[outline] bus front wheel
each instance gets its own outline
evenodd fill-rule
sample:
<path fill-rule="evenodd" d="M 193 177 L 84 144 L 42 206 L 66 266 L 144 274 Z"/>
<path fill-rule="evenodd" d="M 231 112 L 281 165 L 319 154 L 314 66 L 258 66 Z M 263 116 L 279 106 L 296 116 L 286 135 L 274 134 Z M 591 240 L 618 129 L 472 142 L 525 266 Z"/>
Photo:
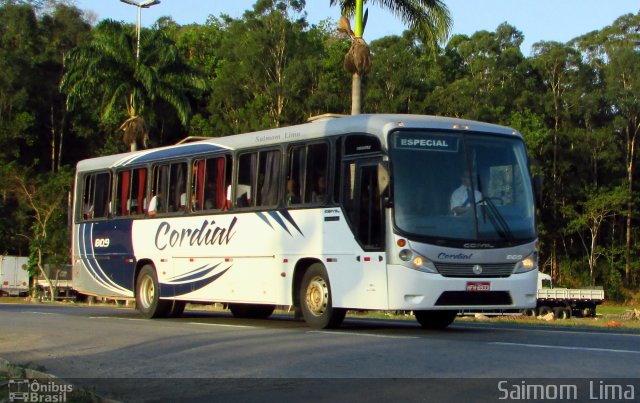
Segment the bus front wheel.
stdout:
<path fill-rule="evenodd" d="M 449 326 L 455 319 L 457 315 L 457 311 L 414 311 L 414 315 L 416 319 L 424 329 L 443 329 Z"/>
<path fill-rule="evenodd" d="M 319 329 L 339 327 L 344 319 L 346 313 L 346 309 L 340 308 L 334 308 L 332 305 L 331 290 L 327 272 L 325 268 L 321 264 L 317 263 L 310 266 L 304 275 L 301 283 L 300 292 L 300 305 L 304 319 L 310 327 Z"/>
<path fill-rule="evenodd" d="M 141 270 L 136 280 L 136 308 L 142 316 L 148 319 L 163 317 L 167 316 L 172 307 L 172 301 L 159 299 L 159 285 L 156 272 L 153 266 L 149 265 L 145 265 Z"/>

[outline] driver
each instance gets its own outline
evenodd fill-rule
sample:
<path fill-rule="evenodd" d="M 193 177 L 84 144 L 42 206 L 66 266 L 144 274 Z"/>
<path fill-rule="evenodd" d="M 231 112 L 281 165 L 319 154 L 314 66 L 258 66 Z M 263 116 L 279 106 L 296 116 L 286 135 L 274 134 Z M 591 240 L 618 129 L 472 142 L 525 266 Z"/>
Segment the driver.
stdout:
<path fill-rule="evenodd" d="M 467 169 L 460 175 L 461 185 L 453 191 L 450 200 L 450 211 L 456 216 L 462 215 L 468 212 L 471 208 L 474 202 L 480 201 L 482 198 L 482 194 L 476 189 L 472 195 L 471 188 L 471 174 Z"/>

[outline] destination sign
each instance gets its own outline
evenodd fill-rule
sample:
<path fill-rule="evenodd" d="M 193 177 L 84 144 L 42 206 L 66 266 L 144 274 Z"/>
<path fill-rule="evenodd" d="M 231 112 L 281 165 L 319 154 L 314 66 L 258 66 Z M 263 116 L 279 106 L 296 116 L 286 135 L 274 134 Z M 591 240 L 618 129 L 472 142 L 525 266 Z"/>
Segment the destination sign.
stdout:
<path fill-rule="evenodd" d="M 396 137 L 396 147 L 398 148 L 419 150 L 449 152 L 458 152 L 458 137 L 437 135 L 429 136 L 421 135 L 419 136 L 412 137 L 406 136 L 400 137 Z"/>

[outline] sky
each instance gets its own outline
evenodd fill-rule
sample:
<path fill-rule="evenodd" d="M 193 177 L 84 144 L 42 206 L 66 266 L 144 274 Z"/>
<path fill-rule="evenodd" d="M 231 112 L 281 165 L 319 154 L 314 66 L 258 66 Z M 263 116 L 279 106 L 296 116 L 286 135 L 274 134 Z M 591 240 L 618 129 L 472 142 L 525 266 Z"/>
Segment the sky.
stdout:
<path fill-rule="evenodd" d="M 470 35 L 481 30 L 494 31 L 501 23 L 506 22 L 523 32 L 525 39 L 521 49 L 525 55 L 530 55 L 532 45 L 540 40 L 566 42 L 576 37 L 612 24 L 619 16 L 629 13 L 637 14 L 640 9 L 640 2 L 634 0 L 445 0 L 454 23 L 452 33 Z M 240 18 L 245 11 L 252 8 L 256 0 L 161 0 L 160 4 L 142 10 L 142 26 L 151 26 L 159 17 L 169 16 L 179 24 L 184 25 L 194 23 L 203 24 L 210 15 L 226 14 L 234 18 Z M 116 0 L 76 0 L 77 6 L 81 9 L 94 12 L 99 20 L 108 18 L 135 24 L 137 11 L 135 7 Z M 369 6 L 369 19 L 364 35 L 368 42 L 389 35 L 399 35 L 406 28 L 399 19 L 375 6 Z M 338 7 L 329 7 L 329 0 L 306 0 L 307 20 L 313 25 L 330 17 L 336 22 L 340 15 Z"/>

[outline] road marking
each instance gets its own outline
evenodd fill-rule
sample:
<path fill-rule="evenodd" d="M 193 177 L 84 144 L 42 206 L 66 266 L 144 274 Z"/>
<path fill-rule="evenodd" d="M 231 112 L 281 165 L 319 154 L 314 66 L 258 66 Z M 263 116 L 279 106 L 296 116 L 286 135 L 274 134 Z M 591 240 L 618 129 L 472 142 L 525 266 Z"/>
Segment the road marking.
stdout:
<path fill-rule="evenodd" d="M 513 343 L 504 342 L 491 342 L 487 344 L 513 346 L 523 347 L 538 348 L 560 349 L 567 350 L 594 351 L 601 352 L 633 354 L 640 354 L 640 351 L 628 350 L 624 350 L 601 348 L 578 347 L 568 346 L 540 345 L 534 344 Z"/>
<path fill-rule="evenodd" d="M 243 328 L 258 329 L 260 328 L 255 326 L 239 325 L 234 325 L 220 324 L 208 323 L 192 322 L 188 322 L 188 324 L 196 325 L 209 326 L 222 327 L 239 328 Z"/>
<path fill-rule="evenodd" d="M 552 329 L 536 329 L 531 327 L 527 328 L 519 328 L 521 329 L 498 326 L 475 324 L 469 324 L 457 323 L 451 327 L 456 327 L 470 329 L 483 329 L 502 330 L 518 332 L 525 332 L 529 333 L 534 332 L 561 334 L 571 334 L 609 336 L 619 336 L 640 337 L 640 334 L 636 333 L 611 333 L 601 330 L 607 330 L 605 329 L 600 329 L 596 327 L 592 328 L 586 328 L 581 331 L 579 330 L 566 330 L 566 328 Z"/>
<path fill-rule="evenodd" d="M 93 317 L 89 317 L 89 319 L 112 319 L 119 320 L 138 321 L 147 321 L 147 319 L 135 318 L 124 318 L 114 317 L 96 316 L 91 316 Z"/>
<path fill-rule="evenodd" d="M 32 311 L 27 313 L 42 315 L 61 315 L 57 313 L 44 312 Z"/>
<path fill-rule="evenodd" d="M 380 338 L 401 339 L 417 339 L 421 337 L 416 336 L 401 336 L 383 335 L 367 333 L 346 332 L 336 331 L 307 331 L 307 333 L 318 333 L 322 334 L 341 335 L 355 336 L 370 337 Z"/>

